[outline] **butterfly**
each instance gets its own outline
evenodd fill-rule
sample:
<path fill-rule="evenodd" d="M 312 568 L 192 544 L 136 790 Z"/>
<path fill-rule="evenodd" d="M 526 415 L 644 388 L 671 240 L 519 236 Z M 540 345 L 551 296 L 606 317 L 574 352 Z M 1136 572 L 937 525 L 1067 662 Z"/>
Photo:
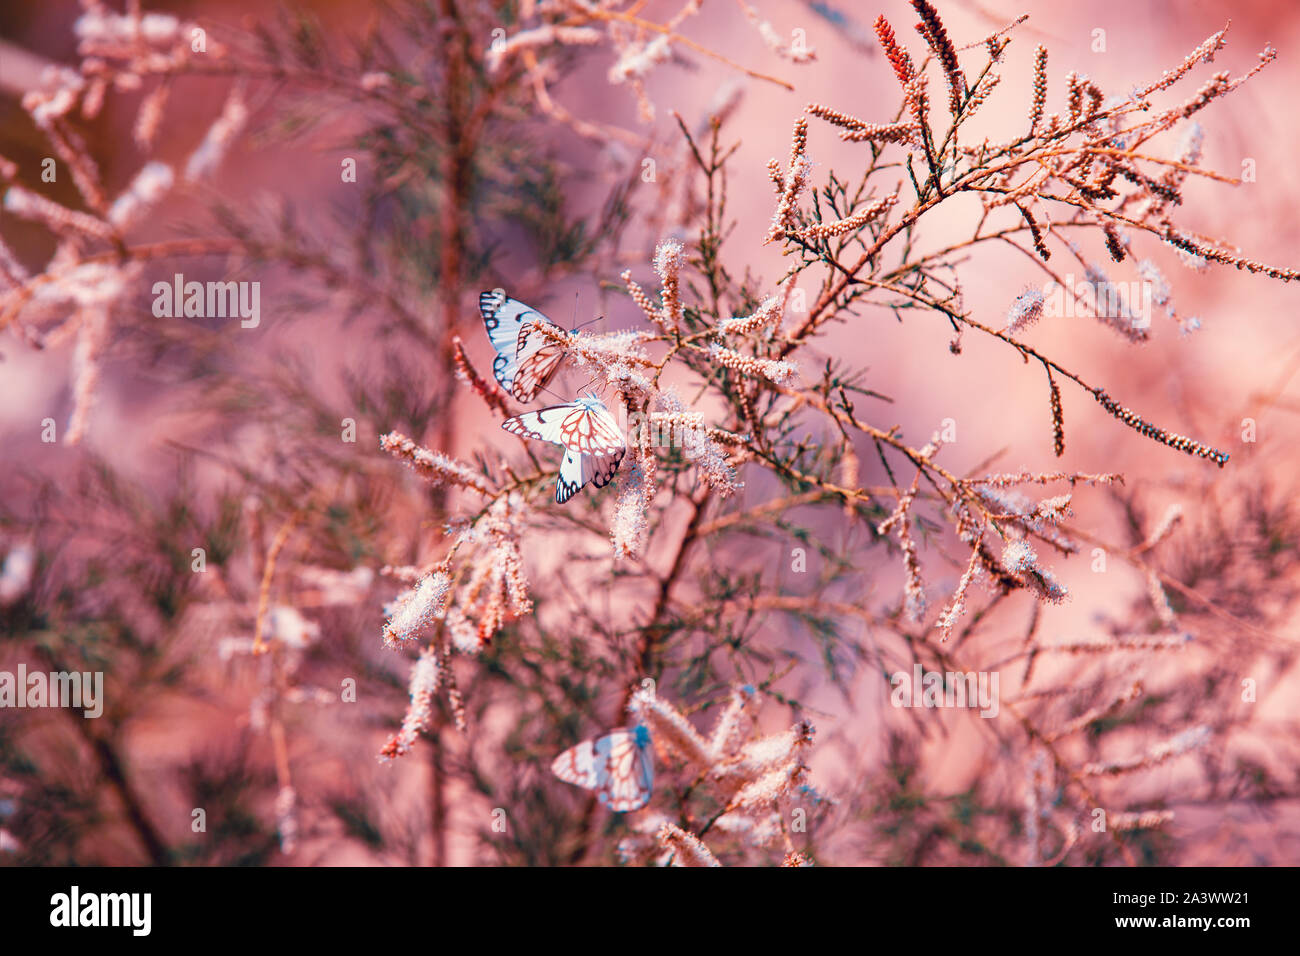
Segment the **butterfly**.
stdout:
<path fill-rule="evenodd" d="M 616 420 L 599 398 L 593 395 L 582 395 L 572 402 L 523 413 L 502 423 L 502 427 L 512 434 L 562 445 L 566 449 L 557 480 L 555 501 L 563 504 L 590 481 L 596 488 L 603 487 L 613 478 L 626 451 L 626 441 Z"/>
<path fill-rule="evenodd" d="M 626 812 L 643 808 L 650 800 L 653 782 L 653 761 L 650 732 L 646 726 L 639 724 L 632 728 L 618 728 L 594 740 L 585 741 L 561 753 L 551 764 L 552 772 L 563 781 L 596 791 L 600 803 L 615 812 Z"/>
<path fill-rule="evenodd" d="M 481 292 L 479 301 L 480 309 L 488 336 L 497 354 L 493 363 L 493 373 L 498 382 L 520 402 L 530 402 L 554 375 L 564 356 L 563 348 L 538 330 L 544 325 L 558 326 L 544 315 L 498 290 Z"/>

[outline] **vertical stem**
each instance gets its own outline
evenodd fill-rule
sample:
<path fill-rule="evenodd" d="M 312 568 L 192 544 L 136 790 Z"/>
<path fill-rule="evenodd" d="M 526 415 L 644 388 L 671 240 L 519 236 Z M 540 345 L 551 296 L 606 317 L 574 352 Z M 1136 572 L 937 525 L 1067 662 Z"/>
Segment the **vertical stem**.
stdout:
<path fill-rule="evenodd" d="M 444 150 L 440 237 L 441 243 L 439 270 L 439 309 L 440 351 L 444 374 L 438 379 L 440 419 L 437 447 L 454 454 L 453 406 L 455 401 L 454 346 L 462 290 L 466 240 L 466 207 L 471 189 L 475 143 L 470 130 L 470 76 L 467 67 L 468 37 L 455 0 L 440 0 L 440 11 L 447 24 L 443 45 L 445 72 L 444 82 L 445 100 L 443 122 Z"/>
<path fill-rule="evenodd" d="M 444 782 L 442 727 L 440 723 L 430 738 L 431 747 L 430 768 L 432 777 L 431 782 L 431 816 L 433 833 L 432 862 L 433 867 L 443 867 L 447 865 L 446 816 L 446 806 Z"/>
<path fill-rule="evenodd" d="M 440 15 L 447 24 L 443 39 L 445 108 L 443 120 L 444 152 L 440 234 L 442 242 L 439 269 L 439 349 L 441 373 L 437 378 L 435 406 L 440 412 L 435 446 L 454 455 L 456 382 L 454 371 L 454 347 L 462 289 L 466 241 L 466 209 L 470 194 L 476 142 L 470 131 L 470 75 L 466 61 L 471 44 L 455 0 L 439 0 Z M 438 867 L 447 865 L 447 822 L 443 759 L 442 721 L 428 731 L 431 747 L 431 793 L 432 865 Z M 445 504 L 445 490 L 434 489 L 431 504 L 439 513 Z"/>
<path fill-rule="evenodd" d="M 171 862 L 171 855 L 165 843 L 147 815 L 140 797 L 128 779 L 123 765 L 116 749 L 108 738 L 91 733 L 83 727 L 82 732 L 92 747 L 100 770 L 117 795 L 123 806 L 131 826 L 140 840 L 153 866 L 168 866 Z"/>
<path fill-rule="evenodd" d="M 60 708 L 74 724 L 77 730 L 92 750 L 100 772 L 116 794 L 125 812 L 129 824 L 140 841 L 152 866 L 166 866 L 172 863 L 171 853 L 164 840 L 152 821 L 139 794 L 128 778 L 124 764 L 113 741 L 113 732 L 101 734 L 94 731 L 89 721 L 73 709 Z M 46 660 L 52 671 L 67 670 L 54 654 L 39 647 L 37 653 Z"/>

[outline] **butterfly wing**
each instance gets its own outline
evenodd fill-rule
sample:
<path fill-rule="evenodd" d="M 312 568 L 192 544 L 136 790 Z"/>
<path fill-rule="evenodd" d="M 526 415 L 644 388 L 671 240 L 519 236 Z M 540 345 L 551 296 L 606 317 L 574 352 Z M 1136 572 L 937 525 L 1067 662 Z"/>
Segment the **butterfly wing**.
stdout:
<path fill-rule="evenodd" d="M 518 343 L 514 359 L 514 378 L 510 389 L 515 398 L 521 402 L 530 402 L 554 375 L 564 356 L 563 347 L 540 333 L 538 329 L 540 322 L 535 319 L 523 322 L 519 332 Z M 541 316 L 542 323 L 550 321 Z"/>
<path fill-rule="evenodd" d="M 566 448 L 557 479 L 555 501 L 559 504 L 563 504 L 590 482 L 597 488 L 604 487 L 612 479 L 618 468 L 624 453 L 621 449 L 616 455 L 606 457 L 581 454 Z"/>
<path fill-rule="evenodd" d="M 607 456 L 584 456 L 584 467 L 590 467 L 590 474 L 589 479 L 595 488 L 601 488 L 609 483 L 617 471 L 625 453 L 625 449 L 620 448 L 615 454 Z"/>
<path fill-rule="evenodd" d="M 588 458 L 566 448 L 557 478 L 555 500 L 557 504 L 563 504 L 579 491 L 589 480 L 588 471 L 586 464 Z"/>
<path fill-rule="evenodd" d="M 516 416 L 502 423 L 503 429 L 520 436 L 555 443 L 580 454 L 609 458 L 616 457 L 621 458 L 626 449 L 626 442 L 616 420 L 599 401 L 585 399 L 578 402 L 552 406 Z"/>
<path fill-rule="evenodd" d="M 653 783 L 653 766 L 649 735 L 643 726 L 633 729 L 619 728 L 593 741 L 585 741 L 559 755 L 552 763 L 552 771 L 559 779 L 597 792 L 600 802 L 615 812 L 626 812 L 643 808 L 650 800 Z"/>
<path fill-rule="evenodd" d="M 498 382 L 511 393 L 519 370 L 520 332 L 525 324 L 551 323 L 547 317 L 523 303 L 509 297 L 499 290 L 481 292 L 479 302 L 482 316 L 489 339 L 497 354 L 493 364 L 493 373 Z M 535 335 L 534 339 L 542 338 Z"/>
<path fill-rule="evenodd" d="M 642 808 L 648 803 L 652 792 L 653 768 L 648 735 L 643 728 L 615 730 L 594 742 L 598 779 L 598 794 L 600 802 L 615 812 L 626 812 Z"/>
<path fill-rule="evenodd" d="M 567 417 L 573 410 L 574 406 L 570 404 L 552 406 L 534 411 L 526 412 L 502 422 L 502 428 L 511 433 L 523 437 L 564 445 L 562 438 L 562 426 Z"/>
<path fill-rule="evenodd" d="M 594 742 L 589 740 L 580 743 L 562 753 L 553 760 L 551 767 L 553 773 L 562 781 L 589 789 L 594 789 L 600 784 L 596 768 L 596 758 Z"/>
<path fill-rule="evenodd" d="M 626 441 L 616 421 L 602 403 L 593 399 L 578 402 L 570 406 L 571 410 L 560 422 L 558 442 L 567 448 L 584 454 L 606 457 L 622 454 L 626 448 Z"/>

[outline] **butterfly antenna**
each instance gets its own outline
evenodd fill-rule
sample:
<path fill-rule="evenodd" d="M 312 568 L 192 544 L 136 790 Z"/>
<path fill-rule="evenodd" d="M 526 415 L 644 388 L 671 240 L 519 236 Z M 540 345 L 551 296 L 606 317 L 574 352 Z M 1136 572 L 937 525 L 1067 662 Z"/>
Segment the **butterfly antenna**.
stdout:
<path fill-rule="evenodd" d="M 563 403 L 570 401 L 546 386 L 541 386 L 541 390 L 545 391 L 561 401 Z"/>
<path fill-rule="evenodd" d="M 577 331 L 587 326 L 603 320 L 605 316 L 599 316 L 577 326 L 573 331 Z"/>

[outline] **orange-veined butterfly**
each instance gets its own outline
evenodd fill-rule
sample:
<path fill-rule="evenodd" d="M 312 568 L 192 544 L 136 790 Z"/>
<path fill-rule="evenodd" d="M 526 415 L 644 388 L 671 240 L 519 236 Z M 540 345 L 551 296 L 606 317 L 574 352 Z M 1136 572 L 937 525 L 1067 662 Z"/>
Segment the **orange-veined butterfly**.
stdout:
<path fill-rule="evenodd" d="M 502 423 L 504 429 L 515 435 L 559 444 L 566 449 L 557 480 L 555 501 L 563 504 L 589 482 L 598 488 L 608 484 L 615 474 L 626 451 L 626 440 L 616 420 L 599 398 L 593 395 L 581 395 L 572 402 L 523 413 Z"/>
<path fill-rule="evenodd" d="M 555 374 L 564 356 L 563 347 L 538 332 L 538 327 L 544 324 L 558 327 L 542 313 L 506 295 L 499 290 L 481 292 L 479 301 L 481 313 L 489 339 L 497 354 L 493 363 L 493 373 L 498 382 L 520 402 L 530 402 Z"/>
<path fill-rule="evenodd" d="M 593 740 L 585 741 L 561 753 L 552 763 L 551 770 L 561 780 L 595 791 L 601 804 L 616 812 L 634 811 L 643 807 L 650 801 L 653 782 L 653 761 L 650 732 L 643 724 L 630 728 L 619 728 Z"/>

